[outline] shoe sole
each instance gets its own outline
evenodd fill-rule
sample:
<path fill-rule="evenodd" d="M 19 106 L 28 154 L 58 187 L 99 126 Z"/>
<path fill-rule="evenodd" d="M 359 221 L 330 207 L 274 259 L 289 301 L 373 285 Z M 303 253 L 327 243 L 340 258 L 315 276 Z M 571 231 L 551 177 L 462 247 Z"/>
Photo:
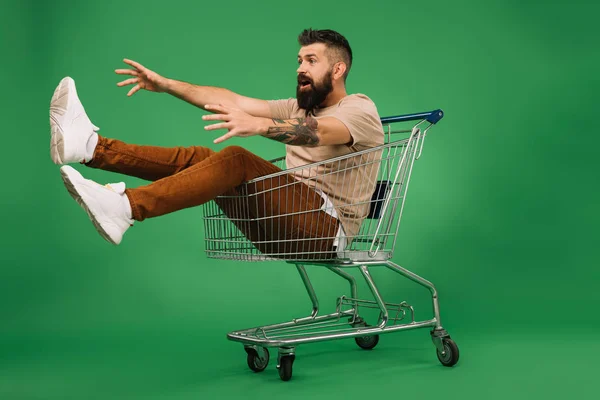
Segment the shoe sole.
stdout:
<path fill-rule="evenodd" d="M 55 90 L 51 100 L 50 113 L 51 137 L 50 148 L 51 158 L 54 163 L 62 166 L 64 158 L 64 139 L 63 132 L 58 121 L 57 121 L 56 116 L 61 116 L 65 114 L 68 106 L 68 98 L 71 87 L 72 78 L 67 77 L 62 79 Z M 58 105 L 64 101 L 64 107 Z M 74 84 L 72 89 L 75 90 Z"/>
<path fill-rule="evenodd" d="M 98 221 L 96 216 L 88 207 L 81 195 L 78 191 L 69 174 L 69 172 L 61 168 L 60 172 L 62 176 L 63 182 L 67 190 L 71 196 L 86 212 L 91 220 L 93 224 L 96 229 L 104 239 L 113 244 L 118 245 L 111 238 Z"/>

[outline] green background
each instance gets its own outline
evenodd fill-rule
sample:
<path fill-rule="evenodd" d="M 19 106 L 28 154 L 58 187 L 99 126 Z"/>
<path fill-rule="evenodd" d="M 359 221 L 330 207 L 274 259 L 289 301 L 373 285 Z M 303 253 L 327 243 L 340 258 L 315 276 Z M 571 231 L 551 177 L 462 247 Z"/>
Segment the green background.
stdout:
<path fill-rule="evenodd" d="M 599 322 L 598 311 L 598 131 L 594 118 L 600 89 L 597 16 L 600 10 L 592 1 L 1 2 L 3 169 L 0 307 L 0 399 L 356 398 L 362 396 L 419 396 L 420 398 L 592 398 L 597 389 Z M 89 116 L 104 135 L 147 145 L 203 145 L 218 148 L 239 143 L 267 159 L 282 154 L 282 145 L 259 137 L 211 145 L 215 135 L 203 130 L 202 111 L 164 94 L 141 92 L 128 99 L 113 71 L 125 56 L 167 76 L 206 85 L 227 87 L 242 94 L 267 99 L 293 97 L 298 33 L 307 26 L 341 31 L 350 41 L 356 58 L 348 81 L 348 91 L 367 93 L 377 104 L 381 117 L 442 108 L 447 115 L 428 137 L 423 157 L 417 162 L 393 260 L 435 283 L 440 293 L 442 321 L 461 349 L 461 359 L 454 369 L 441 367 L 426 329 L 382 336 L 379 346 L 372 353 L 360 350 L 351 339 L 299 347 L 292 382 L 280 382 L 273 362 L 263 374 L 254 374 L 246 366 L 242 346 L 225 340 L 226 331 L 303 316 L 311 307 L 295 268 L 283 263 L 254 263 L 209 260 L 204 255 L 202 209 L 191 209 L 134 225 L 117 248 L 102 240 L 80 208 L 70 199 L 49 156 L 48 105 L 54 89 L 63 76 L 73 76 Z M 384 271 L 373 273 L 387 301 L 406 300 L 415 305 L 418 318 L 429 318 L 428 292 Z M 348 293 L 345 282 L 325 270 L 308 269 L 327 312 L 337 296 Z M 144 182 L 76 166 L 86 176 L 102 183 L 124 180 L 131 187 Z"/>

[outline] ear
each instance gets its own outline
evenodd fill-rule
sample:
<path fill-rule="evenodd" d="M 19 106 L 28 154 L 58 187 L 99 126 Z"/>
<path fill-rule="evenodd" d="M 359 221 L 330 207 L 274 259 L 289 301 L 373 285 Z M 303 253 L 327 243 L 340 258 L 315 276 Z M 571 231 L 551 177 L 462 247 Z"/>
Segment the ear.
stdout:
<path fill-rule="evenodd" d="M 346 71 L 346 65 L 345 63 L 340 61 L 335 64 L 333 70 L 333 79 L 341 79 Z"/>

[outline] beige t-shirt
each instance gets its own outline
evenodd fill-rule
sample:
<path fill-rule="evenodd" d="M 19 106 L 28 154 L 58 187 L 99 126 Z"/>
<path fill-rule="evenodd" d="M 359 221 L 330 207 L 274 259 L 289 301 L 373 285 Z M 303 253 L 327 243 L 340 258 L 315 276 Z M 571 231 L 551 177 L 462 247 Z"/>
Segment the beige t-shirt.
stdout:
<path fill-rule="evenodd" d="M 351 157 L 341 162 L 326 163 L 310 170 L 302 169 L 294 174 L 299 179 L 312 178 L 306 183 L 325 193 L 332 202 L 348 238 L 352 239 L 358 233 L 362 221 L 369 213 L 370 201 L 375 188 L 381 152 L 377 151 L 361 156 Z M 324 117 L 335 117 L 347 126 L 353 141 L 347 145 L 338 145 L 311 147 L 286 145 L 286 164 L 288 169 L 345 155 L 384 144 L 384 131 L 375 104 L 364 94 L 353 94 L 345 97 L 336 104 L 325 108 L 317 109 L 313 116 L 317 119 Z M 305 110 L 299 108 L 296 99 L 289 99 L 269 101 L 272 117 L 277 119 L 305 118 Z"/>

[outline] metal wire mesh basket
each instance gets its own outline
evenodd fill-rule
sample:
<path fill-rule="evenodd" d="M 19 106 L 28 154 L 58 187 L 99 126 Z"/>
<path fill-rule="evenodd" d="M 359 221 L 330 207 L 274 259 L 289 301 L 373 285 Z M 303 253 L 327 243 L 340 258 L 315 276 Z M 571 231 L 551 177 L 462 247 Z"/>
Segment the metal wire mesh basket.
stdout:
<path fill-rule="evenodd" d="M 290 262 L 302 260 L 324 261 L 335 260 L 386 260 L 392 257 L 414 162 L 420 155 L 428 129 L 443 116 L 440 110 L 423 114 L 424 118 L 408 129 L 392 129 L 391 123 L 415 120 L 419 114 L 412 114 L 411 118 L 393 117 L 381 119 L 388 139 L 383 145 L 342 156 L 286 170 L 284 157 L 272 161 L 281 171 L 254 179 L 204 205 L 204 215 L 206 254 L 210 258 L 250 261 L 283 260 Z M 404 138 L 393 140 L 398 133 L 405 133 Z"/>

